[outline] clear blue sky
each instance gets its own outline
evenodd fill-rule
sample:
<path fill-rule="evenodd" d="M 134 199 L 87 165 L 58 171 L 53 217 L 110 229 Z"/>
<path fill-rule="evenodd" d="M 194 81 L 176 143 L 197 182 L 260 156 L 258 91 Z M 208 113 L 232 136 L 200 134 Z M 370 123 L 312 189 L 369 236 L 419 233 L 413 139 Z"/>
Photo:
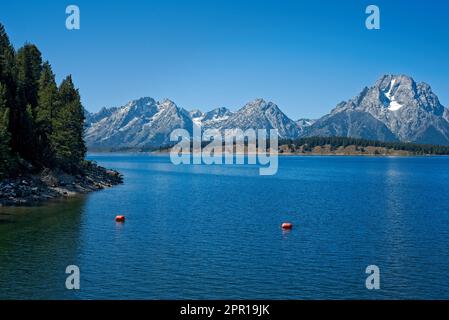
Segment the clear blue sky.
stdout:
<path fill-rule="evenodd" d="M 80 90 L 84 106 L 92 112 L 104 106 L 117 106 L 137 97 L 150 96 L 159 100 L 167 97 L 186 109 L 198 108 L 204 111 L 221 105 L 235 110 L 257 96 L 276 102 L 291 118 L 309 117 L 315 118 L 325 114 L 339 102 L 357 94 L 365 85 L 370 86 L 383 73 L 404 73 L 413 76 L 415 80 L 429 82 L 445 107 L 449 105 L 449 0 L 410 1 L 406 0 L 366 1 L 209 0 L 109 1 L 83 0 L 65 1 L 45 0 L 39 1 L 1 1 L 0 20 L 6 27 L 12 41 L 16 48 L 28 41 L 36 44 L 50 61 L 59 80 L 70 72 Z M 79 5 L 81 13 L 81 31 L 69 31 L 65 29 L 65 7 L 70 4 Z M 365 7 L 370 4 L 377 4 L 381 11 L 381 30 L 371 32 L 365 28 Z"/>

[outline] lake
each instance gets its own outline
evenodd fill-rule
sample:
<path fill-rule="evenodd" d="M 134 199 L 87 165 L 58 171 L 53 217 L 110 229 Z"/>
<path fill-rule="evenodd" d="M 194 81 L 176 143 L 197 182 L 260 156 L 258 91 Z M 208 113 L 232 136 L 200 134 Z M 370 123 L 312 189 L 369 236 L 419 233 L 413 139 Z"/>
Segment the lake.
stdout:
<path fill-rule="evenodd" d="M 195 165 L 173 166 L 167 156 L 120 154 L 92 154 L 88 157 L 106 167 L 119 170 L 125 177 L 124 185 L 35 208 L 0 208 L 0 299 L 328 299 L 412 299 L 449 299 L 449 157 L 280 157 L 278 174 L 271 176 L 260 176 L 257 166 L 216 166 Z M 67 290 L 65 286 L 67 265 L 78 265 L 81 272 L 81 290 Z M 365 267 L 376 264 L 380 269 L 380 290 L 366 290 L 365 285 Z M 283 232 L 279 225 L 287 220 L 295 225 L 290 232 Z M 118 224 L 114 219 L 117 214 L 126 215 L 126 223 Z"/>

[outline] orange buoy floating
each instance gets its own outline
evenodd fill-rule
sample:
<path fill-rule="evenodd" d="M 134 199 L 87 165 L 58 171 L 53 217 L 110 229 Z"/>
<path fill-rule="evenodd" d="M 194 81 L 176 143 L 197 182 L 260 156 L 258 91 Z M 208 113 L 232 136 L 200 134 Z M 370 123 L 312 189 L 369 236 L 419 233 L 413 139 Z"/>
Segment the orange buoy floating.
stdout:
<path fill-rule="evenodd" d="M 119 216 L 116 216 L 115 221 L 118 222 L 124 222 L 125 220 L 125 216 L 121 215 L 117 215 Z"/>
<path fill-rule="evenodd" d="M 282 222 L 281 228 L 284 230 L 291 230 L 293 228 L 293 224 L 288 222 L 284 222 L 283 224 Z"/>

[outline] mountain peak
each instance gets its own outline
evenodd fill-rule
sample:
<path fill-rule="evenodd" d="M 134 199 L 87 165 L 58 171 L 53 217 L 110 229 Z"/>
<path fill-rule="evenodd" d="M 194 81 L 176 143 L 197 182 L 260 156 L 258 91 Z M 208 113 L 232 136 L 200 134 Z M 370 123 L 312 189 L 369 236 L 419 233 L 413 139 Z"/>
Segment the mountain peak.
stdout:
<path fill-rule="evenodd" d="M 228 119 L 232 114 L 232 112 L 226 108 L 224 107 L 218 107 L 204 114 L 203 121 L 207 124 L 209 124 L 221 122 Z"/>
<path fill-rule="evenodd" d="M 129 102 L 128 105 L 151 105 L 155 103 L 156 102 L 153 98 L 149 97 L 142 97 L 137 99 L 136 99 Z M 105 109 L 104 107 L 103 109 Z"/>
<path fill-rule="evenodd" d="M 403 85 L 412 87 L 417 85 L 416 84 L 413 78 L 407 75 L 403 74 L 396 74 L 398 75 L 391 74 L 387 74 L 385 75 L 384 75 L 376 82 L 375 87 L 377 87 L 383 90 L 384 90 L 390 85 L 394 82 L 397 85 Z"/>
<path fill-rule="evenodd" d="M 280 111 L 277 105 L 272 102 L 268 102 L 262 98 L 258 98 L 248 103 L 240 110 L 248 112 L 265 112 L 270 109 L 275 109 L 276 111 Z"/>
<path fill-rule="evenodd" d="M 201 110 L 197 109 L 194 109 L 190 111 L 189 114 L 191 118 L 199 118 L 204 116 L 204 114 Z"/>
<path fill-rule="evenodd" d="M 255 98 L 257 99 L 253 100 L 253 103 L 256 104 L 263 104 L 267 102 L 262 98 Z"/>
<path fill-rule="evenodd" d="M 257 98 L 252 101 L 248 102 L 245 106 L 246 107 L 262 107 L 266 105 L 268 103 L 262 98 Z"/>
<path fill-rule="evenodd" d="M 211 112 L 220 113 L 226 113 L 231 111 L 225 107 L 218 107 L 212 110 L 211 111 Z"/>
<path fill-rule="evenodd" d="M 173 107 L 177 108 L 177 105 L 171 100 L 167 98 L 166 98 L 164 99 L 163 99 L 161 103 L 159 105 L 163 108 L 173 108 Z"/>
<path fill-rule="evenodd" d="M 390 111 L 394 112 L 400 110 L 404 105 L 412 108 L 419 108 L 439 116 L 443 114 L 444 108 L 439 102 L 438 97 L 433 93 L 430 85 L 424 82 L 416 83 L 412 77 L 405 75 L 385 75 L 377 82 L 375 88 L 378 88 L 381 93 L 381 99 L 383 99 L 384 104 Z"/>
<path fill-rule="evenodd" d="M 440 103 L 437 96 L 433 93 L 430 86 L 425 83 L 416 83 L 412 77 L 402 74 L 395 75 L 391 74 L 382 76 L 372 87 L 363 89 L 361 93 L 348 101 L 338 104 L 329 115 L 324 117 L 309 129 L 309 134 L 319 135 L 323 133 L 357 137 L 376 138 L 382 141 L 385 137 L 394 138 L 403 141 L 409 141 L 442 144 L 449 144 L 449 124 L 447 120 L 449 112 Z"/>

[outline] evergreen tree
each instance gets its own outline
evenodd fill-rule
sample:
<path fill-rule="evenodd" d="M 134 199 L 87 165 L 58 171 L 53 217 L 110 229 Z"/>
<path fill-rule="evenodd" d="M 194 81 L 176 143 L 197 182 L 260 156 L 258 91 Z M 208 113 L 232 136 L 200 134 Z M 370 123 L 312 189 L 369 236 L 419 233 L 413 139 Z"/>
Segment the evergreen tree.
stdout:
<path fill-rule="evenodd" d="M 41 76 L 42 68 L 42 60 L 41 53 L 35 45 L 27 44 L 17 52 L 17 68 L 18 76 L 17 74 L 18 88 L 18 99 L 23 101 L 22 106 L 29 104 L 34 108 L 37 106 L 38 98 L 38 82 Z"/>
<path fill-rule="evenodd" d="M 16 59 L 17 71 L 17 88 L 16 107 L 12 110 L 13 114 L 11 118 L 12 121 L 11 126 L 13 137 L 12 145 L 22 157 L 34 163 L 38 160 L 37 156 L 38 152 L 38 145 L 36 140 L 34 122 L 35 114 L 38 103 L 38 82 L 40 78 L 42 67 L 42 59 L 41 54 L 37 47 L 31 44 L 26 44 L 23 48 L 19 49 Z"/>
<path fill-rule="evenodd" d="M 53 72 L 49 63 L 45 62 L 42 68 L 42 72 L 39 80 L 38 93 L 38 105 L 36 109 L 35 124 L 36 136 L 39 154 L 38 157 L 44 166 L 52 166 L 55 155 L 54 157 L 54 151 L 50 142 L 50 137 L 53 133 L 53 123 L 56 111 L 59 105 L 58 96 L 58 90 Z"/>
<path fill-rule="evenodd" d="M 0 83 L 0 177 L 6 174 L 10 165 L 11 160 L 10 149 L 10 136 L 8 127 L 9 121 L 9 109 L 7 108 L 6 93 L 6 87 Z"/>
<path fill-rule="evenodd" d="M 11 111 L 14 107 L 16 90 L 16 83 L 15 76 L 16 72 L 15 63 L 15 52 L 6 33 L 4 26 L 0 22 L 0 83 L 3 86 L 2 97 L 1 97 L 3 105 L 4 111 L 6 113 L 11 117 Z M 11 132 L 11 122 L 8 118 L 8 131 Z M 3 118 L 4 114 L 1 115 Z"/>
<path fill-rule="evenodd" d="M 12 98 L 15 94 L 15 88 L 14 84 L 15 80 L 15 52 L 5 31 L 4 27 L 0 22 L 0 82 L 6 86 L 6 95 L 5 99 L 8 107 L 11 107 L 10 103 L 12 102 Z"/>
<path fill-rule="evenodd" d="M 56 157 L 58 164 L 67 170 L 74 171 L 81 165 L 85 157 L 86 149 L 83 138 L 84 126 L 84 115 L 83 108 L 81 104 L 79 92 L 74 86 L 71 76 L 68 76 L 61 84 L 58 91 L 60 105 L 53 121 L 53 132 L 51 136 L 51 144 L 56 153 Z"/>

